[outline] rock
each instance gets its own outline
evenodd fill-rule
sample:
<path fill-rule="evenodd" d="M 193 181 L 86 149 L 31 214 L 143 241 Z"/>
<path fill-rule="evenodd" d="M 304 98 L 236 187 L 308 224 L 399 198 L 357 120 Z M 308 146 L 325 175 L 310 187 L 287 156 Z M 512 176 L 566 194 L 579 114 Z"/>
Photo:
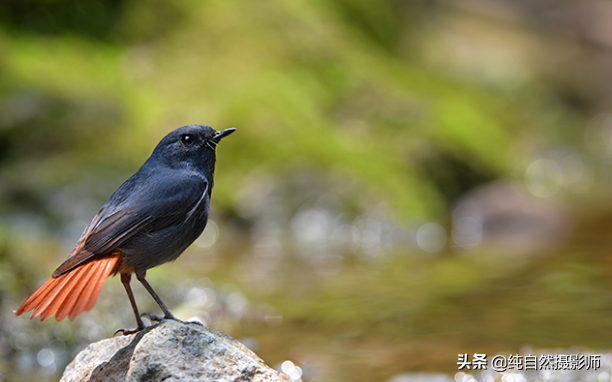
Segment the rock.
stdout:
<path fill-rule="evenodd" d="M 566 210 L 560 205 L 551 201 L 533 195 L 520 185 L 504 182 L 494 182 L 479 187 L 470 191 L 459 200 L 453 208 L 452 249 L 461 252 L 469 252 L 478 247 L 482 246 L 499 250 L 515 255 L 523 255 L 538 254 L 555 247 L 560 244 L 568 231 L 571 219 Z"/>
<path fill-rule="evenodd" d="M 288 377 L 268 367 L 260 358 L 238 341 L 222 333 L 195 323 L 188 323 L 172 320 L 163 320 L 161 323 L 148 327 L 139 333 L 129 336 L 120 336 L 100 341 L 92 344 L 78 354 L 65 370 L 60 382 L 134 381 L 143 382 L 164 381 L 168 382 L 189 381 L 267 381 L 292 382 Z"/>

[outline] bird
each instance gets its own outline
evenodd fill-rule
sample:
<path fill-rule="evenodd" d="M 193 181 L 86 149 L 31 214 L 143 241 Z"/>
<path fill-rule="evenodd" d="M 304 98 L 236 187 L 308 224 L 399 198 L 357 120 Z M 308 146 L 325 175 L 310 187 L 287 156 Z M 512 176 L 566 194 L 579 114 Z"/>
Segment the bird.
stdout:
<path fill-rule="evenodd" d="M 87 226 L 77 242 L 76 247 L 46 282 L 31 295 L 15 312 L 17 316 L 32 310 L 31 319 L 39 317 L 43 322 L 54 315 L 58 322 L 67 317 L 72 321 L 83 312 L 91 310 L 96 303 L 104 283 L 109 276 L 119 274 L 136 318 L 137 327 L 133 329 L 119 329 L 114 333 L 135 334 L 145 328 L 141 316 L 146 315 L 155 320 L 176 319 L 145 278 L 147 270 L 176 259 L 199 237 L 207 224 L 214 179 L 217 146 L 221 140 L 234 132 L 235 128 L 218 131 L 207 125 L 194 124 L 181 127 L 167 134 L 159 143 L 139 170 L 116 190 Z M 130 284 L 133 273 L 160 307 L 165 316 L 158 317 L 148 313 L 140 315 Z"/>

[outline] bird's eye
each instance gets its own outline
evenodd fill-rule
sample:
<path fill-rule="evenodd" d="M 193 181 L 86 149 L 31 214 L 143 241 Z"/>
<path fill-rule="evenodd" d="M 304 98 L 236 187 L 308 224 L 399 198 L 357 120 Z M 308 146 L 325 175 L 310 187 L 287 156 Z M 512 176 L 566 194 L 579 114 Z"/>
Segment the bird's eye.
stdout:
<path fill-rule="evenodd" d="M 181 142 L 185 145 L 187 146 L 193 143 L 194 139 L 191 135 L 183 135 L 181 138 Z"/>

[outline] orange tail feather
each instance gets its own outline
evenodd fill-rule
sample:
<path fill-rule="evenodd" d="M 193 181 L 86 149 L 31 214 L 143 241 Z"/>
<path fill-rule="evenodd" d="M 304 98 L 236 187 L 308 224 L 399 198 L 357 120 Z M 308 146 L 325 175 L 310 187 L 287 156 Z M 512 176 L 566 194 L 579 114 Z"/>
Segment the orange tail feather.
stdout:
<path fill-rule="evenodd" d="M 117 272 L 123 256 L 115 255 L 90 261 L 56 278 L 50 278 L 21 305 L 15 314 L 20 315 L 33 309 L 32 319 L 38 316 L 44 321 L 55 314 L 57 321 L 62 321 L 67 315 L 72 321 L 82 312 L 90 310 L 95 305 L 104 282 L 111 274 Z"/>
<path fill-rule="evenodd" d="M 91 289 L 90 295 L 85 306 L 84 310 L 88 311 L 93 308 L 97 301 L 100 292 L 103 286 L 106 279 L 112 273 L 116 273 L 119 263 L 119 258 L 116 264 L 109 262 L 104 266 L 101 266 L 102 272 L 97 282 L 92 284 Z"/>
<path fill-rule="evenodd" d="M 65 298 L 61 303 L 57 309 L 55 316 L 56 320 L 59 321 L 63 320 L 73 308 L 77 300 L 81 298 L 86 290 L 88 285 L 91 281 L 92 274 L 96 272 L 100 262 L 84 269 L 79 278 L 77 282 L 81 287 L 79 291 L 75 291 L 75 293 L 71 293 L 67 294 Z"/>
<path fill-rule="evenodd" d="M 100 280 L 104 281 L 106 277 L 103 272 L 106 264 L 99 262 L 96 270 L 93 274 L 88 283 L 85 287 L 79 299 L 76 300 L 74 307 L 70 310 L 69 315 L 70 320 L 74 320 L 78 314 L 84 311 L 88 311 L 89 310 L 87 307 L 90 301 L 90 298 L 93 294 L 95 285 L 97 285 Z M 95 305 L 95 300 L 91 300 L 94 301 Z"/>
<path fill-rule="evenodd" d="M 42 304 L 43 308 L 34 308 L 34 317 L 40 314 L 41 321 L 45 321 L 56 313 L 67 297 L 76 291 L 75 286 L 80 284 L 84 270 L 89 267 L 82 266 L 72 272 L 71 273 L 71 278 L 67 279 L 65 283 L 58 285 L 53 292 L 54 296 L 52 299 L 48 299 L 49 303 L 47 304 Z"/>

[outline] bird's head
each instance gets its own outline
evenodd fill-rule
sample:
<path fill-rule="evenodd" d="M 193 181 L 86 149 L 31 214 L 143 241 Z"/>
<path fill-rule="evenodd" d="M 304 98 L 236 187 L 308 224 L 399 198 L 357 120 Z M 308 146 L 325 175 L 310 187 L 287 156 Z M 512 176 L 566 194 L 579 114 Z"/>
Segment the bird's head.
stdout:
<path fill-rule="evenodd" d="M 151 157 L 165 162 L 171 167 L 182 167 L 191 166 L 203 170 L 209 169 L 213 172 L 216 158 L 216 149 L 221 139 L 233 133 L 237 129 L 233 128 L 217 131 L 207 125 L 188 125 L 177 129 L 165 136 L 155 148 Z"/>

